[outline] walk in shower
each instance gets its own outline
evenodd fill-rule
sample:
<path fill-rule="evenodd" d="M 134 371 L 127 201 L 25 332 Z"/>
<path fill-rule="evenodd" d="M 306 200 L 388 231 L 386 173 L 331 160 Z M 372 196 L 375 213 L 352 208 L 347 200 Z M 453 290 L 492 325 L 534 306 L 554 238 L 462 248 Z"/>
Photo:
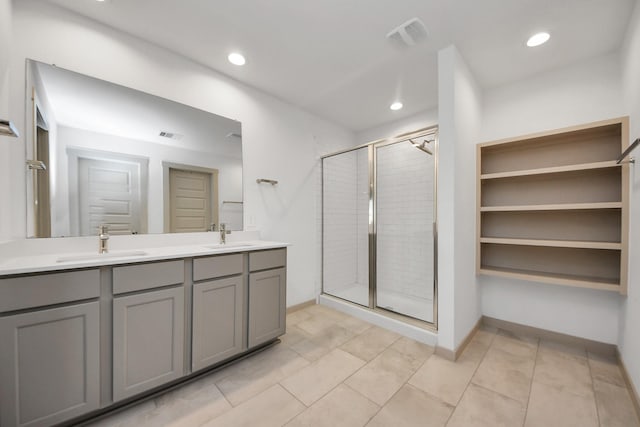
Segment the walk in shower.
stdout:
<path fill-rule="evenodd" d="M 436 215 L 437 132 L 435 127 L 387 140 L 379 141 L 322 157 L 322 253 L 323 293 L 372 309 L 395 313 L 437 325 Z"/>

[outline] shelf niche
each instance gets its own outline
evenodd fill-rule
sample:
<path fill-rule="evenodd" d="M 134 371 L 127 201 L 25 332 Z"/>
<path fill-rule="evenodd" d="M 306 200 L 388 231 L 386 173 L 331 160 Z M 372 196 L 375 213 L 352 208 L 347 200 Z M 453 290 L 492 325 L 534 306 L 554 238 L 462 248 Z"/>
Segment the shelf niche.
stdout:
<path fill-rule="evenodd" d="M 613 291 L 626 295 L 628 260 L 628 164 L 616 165 L 615 160 L 628 145 L 628 118 L 624 117 L 559 130 L 480 144 L 477 148 L 478 161 L 477 174 L 477 214 L 478 222 L 477 245 L 477 273 L 532 281 Z"/>

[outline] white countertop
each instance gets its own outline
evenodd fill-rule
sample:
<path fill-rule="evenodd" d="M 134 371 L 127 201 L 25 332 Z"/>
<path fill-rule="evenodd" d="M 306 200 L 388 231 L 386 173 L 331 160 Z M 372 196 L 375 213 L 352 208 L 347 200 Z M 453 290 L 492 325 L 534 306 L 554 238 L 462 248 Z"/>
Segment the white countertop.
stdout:
<path fill-rule="evenodd" d="M 221 254 L 243 252 L 286 247 L 288 243 L 257 240 L 227 242 L 226 246 L 209 242 L 197 243 L 191 243 L 187 245 L 140 247 L 113 250 L 103 255 L 90 251 L 63 252 L 3 257 L 0 261 L 0 276 L 51 271 L 60 271 L 72 269 L 163 260 Z"/>

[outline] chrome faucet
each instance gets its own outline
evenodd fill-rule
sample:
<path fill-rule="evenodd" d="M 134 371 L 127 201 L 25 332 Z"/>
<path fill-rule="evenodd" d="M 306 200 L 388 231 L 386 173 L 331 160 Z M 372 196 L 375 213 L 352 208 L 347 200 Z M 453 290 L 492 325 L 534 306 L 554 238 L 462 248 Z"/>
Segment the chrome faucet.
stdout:
<path fill-rule="evenodd" d="M 109 239 L 108 226 L 109 225 L 103 224 L 99 226 L 99 252 L 100 254 L 107 253 L 108 251 L 108 241 Z"/>
<path fill-rule="evenodd" d="M 222 223 L 219 224 L 220 238 L 220 244 L 223 245 L 226 243 L 226 235 L 227 233 L 226 228 L 226 224 Z"/>

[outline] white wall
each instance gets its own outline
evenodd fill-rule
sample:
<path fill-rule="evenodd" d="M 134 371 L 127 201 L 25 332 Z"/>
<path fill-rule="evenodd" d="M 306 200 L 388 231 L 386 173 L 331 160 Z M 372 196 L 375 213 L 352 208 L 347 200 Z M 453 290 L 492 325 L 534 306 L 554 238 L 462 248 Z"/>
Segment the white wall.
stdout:
<path fill-rule="evenodd" d="M 12 27 L 11 22 L 12 8 L 12 4 L 11 0 L 0 0 L 0 118 L 8 120 L 15 120 L 13 112 L 17 110 L 9 108 L 10 67 L 12 36 Z M 10 169 L 12 154 L 16 145 L 18 145 L 14 139 L 6 136 L 0 136 L 0 194 L 9 194 L 12 185 Z M 0 205 L 0 241 L 11 234 L 12 220 L 11 204 L 2 202 Z"/>
<path fill-rule="evenodd" d="M 475 163 L 475 146 L 478 136 L 481 113 L 481 93 L 467 65 L 454 45 L 439 51 L 439 92 L 438 123 L 439 127 L 438 204 L 437 214 L 438 226 L 438 300 L 439 332 L 438 345 L 450 350 L 456 349 L 476 324 L 481 315 L 475 273 Z"/>
<path fill-rule="evenodd" d="M 11 44 L 11 35 L 12 31 L 11 20 L 12 7 L 11 0 L 0 0 L 0 96 L 0 117 L 4 119 L 8 119 L 8 108 L 9 104 L 7 95 L 8 87 L 8 72 L 10 60 Z M 8 142 L 6 138 L 0 137 L 3 144 Z"/>
<path fill-rule="evenodd" d="M 515 136 L 622 116 L 625 112 L 622 103 L 619 56 L 611 54 L 583 62 L 561 69 L 537 75 L 529 79 L 486 91 L 484 95 L 483 116 L 480 142 Z M 615 293 L 576 288 L 566 288 L 550 285 L 482 276 L 480 280 L 481 286 L 482 311 L 484 315 L 513 322 L 608 343 L 617 343 L 618 319 L 621 297 Z"/>
<path fill-rule="evenodd" d="M 388 137 L 392 137 L 424 128 L 434 126 L 438 124 L 438 108 L 421 111 L 411 116 L 388 123 L 365 130 L 361 131 L 356 134 L 356 140 L 357 144 L 363 144 Z"/>
<path fill-rule="evenodd" d="M 173 53 L 45 3 L 23 0 L 14 4 L 13 23 L 14 52 L 11 65 L 11 104 L 15 111 L 24 111 L 24 60 L 30 58 L 137 89 L 240 121 L 243 127 L 243 140 L 245 229 L 261 229 L 263 238 L 290 242 L 288 280 L 288 304 L 293 305 L 314 298 L 316 294 L 313 274 L 317 265 L 317 207 L 318 153 L 326 146 L 348 146 L 354 143 L 354 135 L 346 130 Z M 14 143 L 20 148 L 7 157 L 16 167 L 10 174 L 9 181 L 16 184 L 11 192 L 6 186 L 0 187 L 0 205 L 11 205 L 11 220 L 2 217 L 3 232 L 0 238 L 23 238 L 25 234 L 24 159 L 24 141 Z M 277 186 L 255 184 L 256 178 L 270 178 L 280 181 Z M 25 127 L 21 114 L 16 120 L 21 129 Z"/>
<path fill-rule="evenodd" d="M 455 171 L 455 236 L 455 328 L 454 343 L 457 348 L 475 326 L 481 315 L 480 296 L 476 275 L 476 251 L 474 243 L 476 236 L 476 144 L 478 140 L 482 114 L 482 93 L 462 56 L 458 52 L 455 56 L 454 77 L 455 81 L 454 94 L 456 144 Z"/>
<path fill-rule="evenodd" d="M 481 142 L 521 135 L 621 116 L 625 113 L 622 104 L 622 90 L 620 82 L 619 55 L 614 53 L 585 61 L 560 69 L 538 74 L 528 79 L 496 88 L 485 90 L 481 136 Z"/>
<path fill-rule="evenodd" d="M 631 167 L 630 177 L 631 181 L 630 214 L 630 254 L 629 273 L 630 277 L 628 293 L 628 297 L 623 302 L 621 313 L 621 325 L 619 339 L 619 344 L 622 357 L 637 391 L 640 390 L 640 335 L 637 330 L 640 323 L 640 266 L 637 261 L 640 257 L 640 160 Z M 640 3 L 637 3 L 630 21 L 625 43 L 622 52 L 623 90 L 626 109 L 630 116 L 630 136 L 631 142 L 640 137 L 640 54 Z M 636 149 L 633 154 L 636 158 L 640 158 L 640 150 Z"/>

